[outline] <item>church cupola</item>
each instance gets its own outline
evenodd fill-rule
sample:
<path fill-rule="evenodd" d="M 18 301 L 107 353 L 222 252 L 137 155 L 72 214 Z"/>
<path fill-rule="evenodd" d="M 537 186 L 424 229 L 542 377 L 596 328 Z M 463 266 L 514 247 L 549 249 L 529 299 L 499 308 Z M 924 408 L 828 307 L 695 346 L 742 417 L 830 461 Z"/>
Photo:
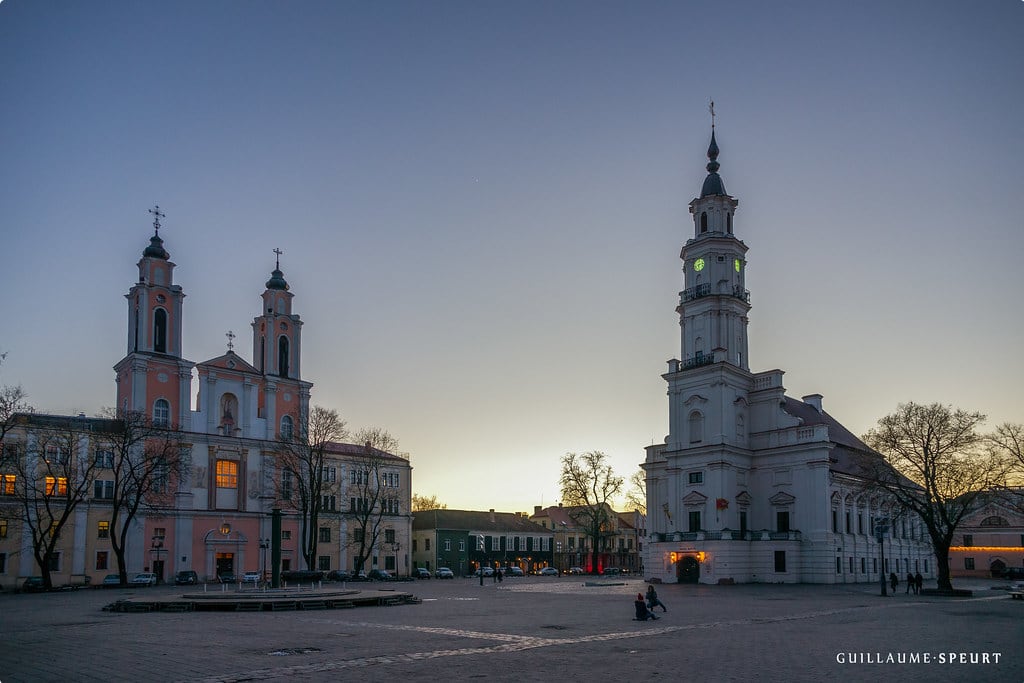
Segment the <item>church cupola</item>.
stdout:
<path fill-rule="evenodd" d="M 270 279 L 264 284 L 266 288 L 262 296 L 263 304 L 263 312 L 253 323 L 254 343 L 253 356 L 256 367 L 262 374 L 298 380 L 300 376 L 300 357 L 301 329 L 302 323 L 298 315 L 292 314 L 292 300 L 294 296 L 280 268 L 280 255 L 284 252 L 275 248 L 276 260 Z"/>
<path fill-rule="evenodd" d="M 719 154 L 719 149 L 716 142 L 714 128 L 712 128 L 712 135 L 707 154 L 709 161 L 706 167 L 708 174 L 703 184 L 700 196 L 702 198 L 712 195 L 727 195 L 721 176 L 717 173 L 721 165 L 716 161 Z"/>
<path fill-rule="evenodd" d="M 289 285 L 283 276 L 283 272 L 280 270 L 279 265 L 272 272 L 271 277 L 265 284 L 266 288 L 270 290 L 289 291 Z"/>

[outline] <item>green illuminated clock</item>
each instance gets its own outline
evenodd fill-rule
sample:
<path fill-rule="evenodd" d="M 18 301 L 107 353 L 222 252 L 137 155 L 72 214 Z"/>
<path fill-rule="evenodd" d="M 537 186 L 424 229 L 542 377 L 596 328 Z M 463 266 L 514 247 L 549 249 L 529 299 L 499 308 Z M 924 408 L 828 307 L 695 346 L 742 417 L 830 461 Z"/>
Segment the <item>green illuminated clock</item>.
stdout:
<path fill-rule="evenodd" d="M 695 271 L 702 271 L 705 265 L 705 262 L 703 258 L 699 258 L 695 260 L 693 266 Z"/>
<path fill-rule="evenodd" d="M 736 272 L 739 273 L 741 270 L 741 262 L 738 258 L 734 260 L 734 267 Z"/>

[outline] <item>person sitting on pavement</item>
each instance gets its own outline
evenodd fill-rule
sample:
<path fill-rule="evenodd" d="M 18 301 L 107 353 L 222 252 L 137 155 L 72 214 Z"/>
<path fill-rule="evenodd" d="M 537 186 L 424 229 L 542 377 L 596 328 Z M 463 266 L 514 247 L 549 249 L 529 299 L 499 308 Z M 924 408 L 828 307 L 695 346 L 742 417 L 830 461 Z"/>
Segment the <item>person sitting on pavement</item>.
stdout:
<path fill-rule="evenodd" d="M 638 593 L 634 602 L 635 608 L 635 616 L 634 620 L 641 621 L 645 621 L 649 619 L 657 620 L 658 618 L 652 611 L 648 610 L 643 594 Z"/>

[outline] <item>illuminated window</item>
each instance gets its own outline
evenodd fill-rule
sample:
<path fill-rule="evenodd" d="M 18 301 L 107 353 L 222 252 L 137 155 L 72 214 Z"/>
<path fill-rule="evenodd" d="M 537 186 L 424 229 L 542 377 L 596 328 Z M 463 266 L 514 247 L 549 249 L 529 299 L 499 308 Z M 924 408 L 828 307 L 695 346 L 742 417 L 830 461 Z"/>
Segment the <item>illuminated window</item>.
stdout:
<path fill-rule="evenodd" d="M 161 427 L 165 427 L 169 426 L 170 420 L 170 407 L 169 402 L 165 399 L 159 399 L 154 403 L 153 418 L 153 422 L 155 426 Z"/>
<path fill-rule="evenodd" d="M 0 495 L 15 495 L 16 475 L 10 474 L 2 474 L 0 477 Z"/>
<path fill-rule="evenodd" d="M 4 519 L 0 519 L 0 539 L 7 538 L 8 532 L 8 521 Z"/>
<path fill-rule="evenodd" d="M 68 481 L 66 477 L 59 477 L 47 476 L 45 479 L 45 495 L 50 496 L 58 495 L 59 496 L 66 496 L 68 489 L 67 485 Z"/>
<path fill-rule="evenodd" d="M 238 485 L 238 463 L 234 461 L 224 460 L 218 460 L 216 464 L 216 488 L 237 489 Z"/>
<path fill-rule="evenodd" d="M 54 537 L 58 535 L 59 525 L 58 521 L 53 521 L 49 529 L 49 536 Z"/>
<path fill-rule="evenodd" d="M 97 538 L 104 539 L 109 538 L 110 525 L 110 521 L 98 521 L 98 533 Z"/>

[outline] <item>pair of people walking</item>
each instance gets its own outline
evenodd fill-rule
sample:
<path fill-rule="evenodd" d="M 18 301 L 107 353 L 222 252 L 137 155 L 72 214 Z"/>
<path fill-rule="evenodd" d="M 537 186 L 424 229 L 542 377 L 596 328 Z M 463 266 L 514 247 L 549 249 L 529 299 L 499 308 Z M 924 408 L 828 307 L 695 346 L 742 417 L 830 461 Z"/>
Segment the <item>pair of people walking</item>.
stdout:
<path fill-rule="evenodd" d="M 907 589 L 906 593 L 913 591 L 914 595 L 919 595 L 923 587 L 923 576 L 919 573 L 913 574 L 908 572 L 906 579 L 907 583 Z"/>

